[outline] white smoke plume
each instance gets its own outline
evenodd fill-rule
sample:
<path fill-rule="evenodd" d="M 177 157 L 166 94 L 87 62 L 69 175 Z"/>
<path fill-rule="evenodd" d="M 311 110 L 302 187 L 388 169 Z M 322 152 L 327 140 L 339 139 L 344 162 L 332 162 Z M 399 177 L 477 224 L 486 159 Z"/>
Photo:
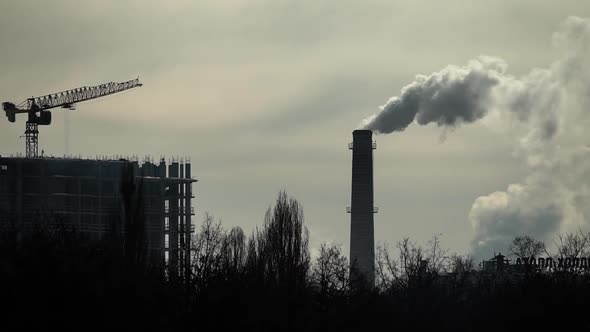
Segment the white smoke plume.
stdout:
<path fill-rule="evenodd" d="M 400 97 L 393 97 L 382 107 L 380 112 L 363 121 L 363 127 L 379 133 L 390 133 L 396 131 L 402 131 L 415 120 L 419 124 L 424 125 L 434 122 L 441 126 L 454 126 L 462 122 L 473 122 L 480 119 L 486 115 L 492 91 L 500 82 L 507 67 L 503 60 L 491 57 L 483 56 L 469 62 L 467 66 L 461 67 L 451 65 L 440 71 L 427 76 L 423 75 L 417 75 L 415 81 L 403 88 Z"/>
<path fill-rule="evenodd" d="M 515 153 L 525 160 L 530 173 L 522 182 L 508 185 L 507 190 L 476 198 L 468 215 L 475 233 L 472 243 L 473 253 L 479 257 L 489 256 L 494 251 L 504 251 L 515 236 L 527 234 L 548 242 L 557 232 L 570 231 L 585 227 L 590 218 L 590 19 L 569 16 L 553 35 L 553 43 L 560 58 L 546 68 L 535 69 L 523 77 L 517 77 L 507 74 L 507 65 L 502 59 L 481 56 L 462 67 L 452 65 L 428 76 L 419 75 L 413 82 L 402 89 L 400 96 L 391 98 L 378 113 L 363 121 L 363 127 L 378 133 L 389 133 L 403 130 L 414 121 L 422 125 L 433 123 L 446 128 L 487 118 L 486 123 L 503 131 L 515 139 Z"/>

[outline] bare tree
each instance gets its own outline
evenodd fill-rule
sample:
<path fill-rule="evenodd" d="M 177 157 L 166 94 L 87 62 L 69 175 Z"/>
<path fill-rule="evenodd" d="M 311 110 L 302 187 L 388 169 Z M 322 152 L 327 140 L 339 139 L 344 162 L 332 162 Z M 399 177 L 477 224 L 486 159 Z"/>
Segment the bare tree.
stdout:
<path fill-rule="evenodd" d="M 398 251 L 398 260 L 393 258 L 387 245 L 381 245 L 377 247 L 376 260 L 376 275 L 377 287 L 384 291 L 395 289 L 408 289 L 425 282 L 432 282 L 439 274 L 447 269 L 448 261 L 448 249 L 441 248 L 440 235 L 437 234 L 429 241 L 426 249 L 407 238 L 397 242 L 396 247 Z"/>
<path fill-rule="evenodd" d="M 451 292 L 454 293 L 458 290 L 464 289 L 467 284 L 469 276 L 473 274 L 475 270 L 475 262 L 471 256 L 467 255 L 452 254 L 448 259 L 448 263 L 447 270 L 450 274 L 451 278 Z"/>
<path fill-rule="evenodd" d="M 407 288 L 412 288 L 418 285 L 426 275 L 429 269 L 428 266 L 429 263 L 424 252 L 424 249 L 415 243 L 409 240 L 409 238 L 406 238 L 396 244 L 399 251 L 402 277 L 406 280 L 406 284 Z"/>
<path fill-rule="evenodd" d="M 377 245 L 375 267 L 376 277 L 376 286 L 378 290 L 388 292 L 397 287 L 405 287 L 406 283 L 404 279 L 401 278 L 398 263 L 391 255 L 387 244 Z"/>
<path fill-rule="evenodd" d="M 554 266 L 555 269 L 563 272 L 567 272 L 567 275 L 576 276 L 583 274 L 587 274 L 589 262 L 587 257 L 590 255 L 590 234 L 583 233 L 580 228 L 577 233 L 558 233 L 557 238 L 554 242 L 557 251 L 555 255 L 549 255 L 553 256 Z"/>
<path fill-rule="evenodd" d="M 214 217 L 206 212 L 205 219 L 198 233 L 195 234 L 191 242 L 192 266 L 197 291 L 202 290 L 218 271 L 221 267 L 221 261 L 223 245 L 224 231 L 221 225 L 221 220 L 215 221 Z"/>
<path fill-rule="evenodd" d="M 545 244 L 541 241 L 535 239 L 530 236 L 526 235 L 527 236 L 519 236 L 514 239 L 511 244 L 509 249 L 512 254 L 517 257 L 522 259 L 523 258 L 537 257 L 545 251 Z"/>
<path fill-rule="evenodd" d="M 246 266 L 247 272 L 253 275 L 259 271 L 258 267 L 260 259 L 259 260 L 258 244 L 258 240 L 256 234 L 257 234 L 257 230 L 252 232 L 251 236 L 249 237 L 246 249 Z"/>
<path fill-rule="evenodd" d="M 347 290 L 349 281 L 348 278 L 348 270 L 349 266 L 347 258 L 343 255 L 341 246 L 322 243 L 320 247 L 320 253 L 313 268 L 312 277 L 314 282 L 317 286 L 321 295 L 324 296 L 334 296 L 343 295 Z"/>
<path fill-rule="evenodd" d="M 224 274 L 229 277 L 231 277 L 242 272 L 246 263 L 246 239 L 243 230 L 239 227 L 233 227 L 228 233 L 224 235 L 222 243 L 222 261 Z"/>
<path fill-rule="evenodd" d="M 278 284 L 291 285 L 288 287 L 296 287 L 303 286 L 307 279 L 310 265 L 310 258 L 308 244 L 309 233 L 304 224 L 303 210 L 298 201 L 289 197 L 285 191 L 279 193 L 273 209 L 269 208 L 266 213 L 263 231 L 257 234 L 258 240 L 258 250 L 262 255 L 262 261 L 267 278 Z"/>
<path fill-rule="evenodd" d="M 445 270 L 447 265 L 448 257 L 449 250 L 442 247 L 440 239 L 441 234 L 435 234 L 432 239 L 428 241 L 428 249 L 426 258 L 428 262 L 427 266 L 430 273 L 439 273 Z"/>
<path fill-rule="evenodd" d="M 557 233 L 557 240 L 554 240 L 557 250 L 557 256 L 567 258 L 576 258 L 584 256 L 588 256 L 590 253 L 590 234 L 584 234 L 581 229 L 576 233 Z"/>
<path fill-rule="evenodd" d="M 407 288 L 413 283 L 420 271 L 421 262 L 424 261 L 424 255 L 422 249 L 408 238 L 404 238 L 395 245 L 399 252 L 399 260 L 395 261 L 389 251 L 388 246 L 381 246 L 378 250 L 378 257 L 380 261 L 377 264 L 382 285 L 390 288 L 396 286 L 403 289 Z"/>
<path fill-rule="evenodd" d="M 123 227 L 122 231 L 119 224 L 115 223 L 112 228 L 116 239 L 123 235 L 123 246 L 128 266 L 140 265 L 146 263 L 145 236 L 145 225 L 143 183 L 143 179 L 136 179 L 133 166 L 129 163 L 125 163 L 122 173 L 121 188 L 121 194 L 123 210 Z"/>
<path fill-rule="evenodd" d="M 448 267 L 448 272 L 455 274 L 467 274 L 472 272 L 475 268 L 475 263 L 472 256 L 465 255 L 453 254 L 448 258 L 449 262 Z"/>

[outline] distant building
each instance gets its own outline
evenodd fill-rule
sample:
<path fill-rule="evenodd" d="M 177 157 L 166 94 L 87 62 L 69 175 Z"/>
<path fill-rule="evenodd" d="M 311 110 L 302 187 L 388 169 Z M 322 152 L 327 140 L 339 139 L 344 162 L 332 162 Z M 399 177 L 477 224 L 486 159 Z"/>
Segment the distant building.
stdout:
<path fill-rule="evenodd" d="M 485 273 L 505 273 L 511 275 L 517 274 L 524 273 L 526 269 L 526 265 L 520 264 L 520 260 L 517 260 L 516 263 L 512 260 L 507 258 L 499 252 L 497 255 L 488 260 L 484 260 L 481 264 L 481 271 Z"/>
<path fill-rule="evenodd" d="M 507 269 L 506 268 L 510 266 L 510 262 L 505 256 L 500 253 L 488 260 L 484 260 L 482 263 L 482 271 L 485 272 L 491 273 L 492 272 L 503 272 Z"/>
<path fill-rule="evenodd" d="M 100 160 L 80 159 L 0 157 L 0 227 L 13 229 L 21 236 L 26 236 L 35 226 L 59 223 L 74 228 L 89 239 L 99 240 L 109 234 L 122 234 L 126 232 L 125 221 L 129 214 L 139 215 L 143 225 L 142 233 L 148 262 L 153 265 L 167 264 L 181 274 L 190 263 L 190 234 L 193 230 L 190 216 L 194 215 L 192 185 L 197 180 L 191 179 L 191 164 L 174 161 L 168 166 L 163 159 L 157 164 L 147 161 L 140 165 L 137 161 L 120 160 Z M 123 193 L 130 182 L 134 191 L 134 205 L 126 204 Z"/>

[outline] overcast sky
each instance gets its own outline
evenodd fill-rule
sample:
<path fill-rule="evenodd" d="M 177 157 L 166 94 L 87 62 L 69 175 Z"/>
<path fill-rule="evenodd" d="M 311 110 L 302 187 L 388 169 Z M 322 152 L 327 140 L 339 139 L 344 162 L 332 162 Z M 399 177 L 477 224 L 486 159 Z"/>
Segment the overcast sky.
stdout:
<path fill-rule="evenodd" d="M 198 212 L 194 222 L 199 224 L 205 210 L 223 219 L 226 226 L 240 225 L 248 232 L 261 223 L 267 207 L 282 188 L 302 203 L 313 247 L 324 241 L 340 243 L 348 250 L 350 219 L 344 208 L 350 204 L 351 153 L 347 148 L 353 130 L 419 73 L 429 74 L 449 64 L 462 64 L 482 54 L 503 57 L 513 75 L 522 75 L 537 67 L 547 67 L 555 57 L 550 38 L 562 20 L 571 15 L 590 17 L 590 2 L 581 0 L 543 1 L 431 1 L 271 0 L 65 1 L 0 0 L 0 101 L 19 102 L 32 95 L 41 95 L 81 86 L 140 77 L 144 87 L 79 105 L 69 117 L 70 152 L 87 156 L 123 154 L 190 157 L 197 183 L 194 187 Z M 476 198 L 503 189 L 526 176 L 525 164 L 514 154 L 514 142 L 481 124 L 459 127 L 441 140 L 443 131 L 435 126 L 411 126 L 402 133 L 375 136 L 378 147 L 374 155 L 375 200 L 380 209 L 375 219 L 376 242 L 394 242 L 407 236 L 422 242 L 441 232 L 443 244 L 455 251 L 468 252 L 474 233 L 468 215 Z M 40 128 L 40 147 L 46 154 L 63 155 L 65 149 L 64 110 L 53 111 L 54 126 Z M 24 117 L 14 123 L 0 120 L 0 154 L 24 153 Z"/>

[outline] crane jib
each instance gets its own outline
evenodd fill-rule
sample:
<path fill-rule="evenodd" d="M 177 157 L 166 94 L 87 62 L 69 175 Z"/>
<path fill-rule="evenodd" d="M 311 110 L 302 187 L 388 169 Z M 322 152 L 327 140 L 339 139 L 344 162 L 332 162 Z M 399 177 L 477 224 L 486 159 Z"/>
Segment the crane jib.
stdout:
<path fill-rule="evenodd" d="M 27 128 L 25 132 L 26 141 L 26 153 L 27 157 L 37 157 L 38 153 L 38 125 L 51 125 L 51 114 L 50 109 L 59 107 L 73 109 L 76 103 L 98 98 L 117 93 L 137 87 L 142 86 L 138 78 L 133 80 L 118 83 L 111 82 L 95 86 L 88 86 L 47 95 L 39 97 L 32 97 L 17 105 L 10 102 L 3 102 L 2 107 L 5 112 L 6 116 L 10 122 L 15 122 L 15 114 L 28 113 Z"/>
<path fill-rule="evenodd" d="M 138 79 L 128 81 L 119 83 L 112 82 L 90 87 L 83 87 L 62 92 L 34 98 L 28 99 L 29 107 L 26 109 L 31 109 L 32 105 L 37 105 L 41 110 L 59 107 L 69 108 L 73 104 L 101 97 L 131 89 L 142 85 Z"/>
<path fill-rule="evenodd" d="M 9 117 L 9 113 L 17 114 L 21 113 L 36 112 L 43 110 L 60 107 L 69 108 L 76 103 L 98 98 L 123 91 L 142 86 L 138 79 L 128 81 L 119 83 L 112 82 L 90 87 L 88 86 L 47 95 L 39 97 L 32 97 L 17 105 L 9 102 L 2 103 L 3 108 Z"/>

